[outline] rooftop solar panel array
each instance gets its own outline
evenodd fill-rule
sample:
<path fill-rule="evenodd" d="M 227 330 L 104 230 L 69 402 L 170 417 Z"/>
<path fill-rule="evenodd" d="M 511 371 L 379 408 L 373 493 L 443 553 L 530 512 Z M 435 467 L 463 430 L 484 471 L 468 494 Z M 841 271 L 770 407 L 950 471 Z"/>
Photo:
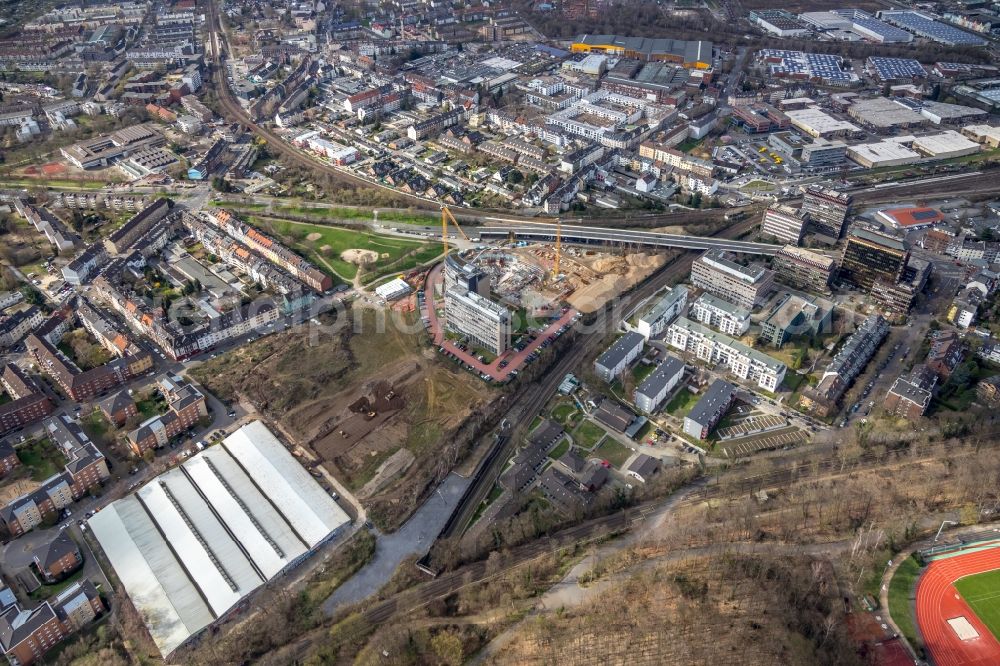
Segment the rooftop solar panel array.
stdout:
<path fill-rule="evenodd" d="M 757 54 L 760 59 L 780 59 L 780 63 L 769 63 L 770 73 L 775 76 L 804 74 L 812 78 L 818 78 L 828 83 L 839 84 L 855 82 L 858 78 L 854 73 L 845 71 L 842 67 L 843 60 L 841 56 L 775 49 L 764 49 Z"/>
<path fill-rule="evenodd" d="M 868 59 L 868 66 L 879 80 L 886 81 L 926 77 L 927 73 L 923 66 L 915 59 L 894 58 L 878 56 L 873 56 Z"/>
<path fill-rule="evenodd" d="M 905 29 L 919 36 L 949 45 L 985 45 L 987 40 L 936 20 L 919 12 L 907 11 L 883 11 L 879 13 L 880 18 Z"/>

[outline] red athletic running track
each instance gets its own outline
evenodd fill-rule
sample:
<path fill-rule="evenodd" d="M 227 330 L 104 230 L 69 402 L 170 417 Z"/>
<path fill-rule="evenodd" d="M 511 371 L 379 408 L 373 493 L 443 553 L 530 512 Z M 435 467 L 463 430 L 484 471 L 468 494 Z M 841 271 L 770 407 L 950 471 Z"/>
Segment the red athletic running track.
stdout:
<path fill-rule="evenodd" d="M 1000 547 L 935 561 L 928 566 L 918 583 L 916 595 L 916 614 L 919 628 L 934 664 L 938 666 L 961 666 L 968 665 L 983 666 L 1000 664 L 1000 644 L 960 596 L 953 583 L 963 577 L 1000 568 Z M 979 633 L 979 638 L 966 641 L 960 640 L 946 620 L 963 615 Z"/>

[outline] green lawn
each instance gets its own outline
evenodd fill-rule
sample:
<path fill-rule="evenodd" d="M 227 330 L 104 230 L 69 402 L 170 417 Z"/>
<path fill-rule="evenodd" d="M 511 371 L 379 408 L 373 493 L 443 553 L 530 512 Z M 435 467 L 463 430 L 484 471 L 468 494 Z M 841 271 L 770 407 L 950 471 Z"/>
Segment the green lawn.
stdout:
<path fill-rule="evenodd" d="M 955 586 L 965 600 L 994 636 L 1000 639 L 1000 570 L 994 570 L 962 578 L 955 582 Z"/>
<path fill-rule="evenodd" d="M 418 261 L 428 261 L 440 253 L 440 244 L 428 244 L 406 239 L 337 227 L 287 221 L 281 221 L 271 224 L 267 221 L 250 217 L 252 224 L 266 228 L 270 226 L 294 246 L 306 253 L 315 264 L 322 268 L 331 268 L 343 279 L 353 279 L 359 270 L 356 265 L 341 258 L 343 252 L 350 249 L 370 250 L 380 255 L 372 267 L 372 273 L 376 275 L 387 269 L 405 271 L 416 266 Z"/>
<path fill-rule="evenodd" d="M 551 414 L 553 419 L 561 424 L 566 425 L 572 415 L 576 413 L 577 409 L 575 404 L 567 402 L 560 404 L 553 408 Z"/>
<path fill-rule="evenodd" d="M 798 390 L 802 383 L 806 381 L 806 375 L 801 375 L 794 371 L 788 371 L 785 376 L 783 382 L 786 387 L 792 392 L 794 392 Z"/>
<path fill-rule="evenodd" d="M 692 393 L 685 388 L 682 388 L 666 407 L 666 411 L 670 414 L 676 417 L 683 417 L 687 415 L 695 405 L 700 397 L 700 395 Z"/>
<path fill-rule="evenodd" d="M 651 364 L 649 365 L 641 363 L 637 363 L 631 370 L 632 376 L 636 385 L 637 385 L 647 378 L 656 368 L 656 366 Z"/>
<path fill-rule="evenodd" d="M 632 451 L 615 440 L 609 437 L 605 439 L 601 445 L 593 452 L 594 456 L 608 461 L 616 468 L 620 467 L 628 458 L 631 455 Z"/>
<path fill-rule="evenodd" d="M 607 433 L 602 427 L 588 420 L 584 420 L 572 433 L 574 441 L 579 447 L 589 450 L 593 448 Z"/>
<path fill-rule="evenodd" d="M 560 442 L 548 455 L 549 458 L 556 460 L 566 453 L 570 445 L 569 440 L 563 438 Z"/>
<path fill-rule="evenodd" d="M 889 609 L 890 615 L 902 633 L 913 646 L 917 645 L 915 623 L 912 610 L 911 599 L 916 581 L 919 576 L 921 567 L 917 560 L 911 556 L 898 567 L 891 581 L 888 593 Z"/>
<path fill-rule="evenodd" d="M 63 462 L 63 456 L 49 439 L 45 438 L 34 442 L 17 450 L 17 456 L 22 465 L 31 470 L 31 478 L 35 481 L 43 481 L 51 477 L 61 469 Z"/>

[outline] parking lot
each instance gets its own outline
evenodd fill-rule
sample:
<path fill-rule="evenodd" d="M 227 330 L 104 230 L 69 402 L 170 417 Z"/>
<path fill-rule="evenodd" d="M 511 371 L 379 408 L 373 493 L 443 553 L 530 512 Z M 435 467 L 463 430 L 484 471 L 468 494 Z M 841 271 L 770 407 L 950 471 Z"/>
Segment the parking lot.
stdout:
<path fill-rule="evenodd" d="M 717 432 L 721 440 L 726 440 L 756 434 L 784 427 L 787 425 L 787 420 L 783 417 L 772 415 L 761 415 L 748 418 L 723 428 L 720 428 Z"/>
<path fill-rule="evenodd" d="M 732 458 L 745 457 L 761 451 L 770 450 L 785 447 L 795 446 L 806 441 L 805 435 L 801 430 L 794 428 L 790 428 L 763 436 L 749 438 L 745 440 L 728 442 L 721 448 L 721 452 L 725 457 Z"/>

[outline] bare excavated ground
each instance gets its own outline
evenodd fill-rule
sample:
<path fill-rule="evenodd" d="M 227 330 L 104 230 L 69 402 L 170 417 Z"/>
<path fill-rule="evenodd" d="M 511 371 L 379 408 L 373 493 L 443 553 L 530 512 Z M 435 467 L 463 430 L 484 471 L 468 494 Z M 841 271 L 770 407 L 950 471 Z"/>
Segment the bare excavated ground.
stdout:
<path fill-rule="evenodd" d="M 402 522 L 435 480 L 443 478 L 463 454 L 449 435 L 494 397 L 495 391 L 472 375 L 442 364 L 426 346 L 422 333 L 410 333 L 390 324 L 378 326 L 373 310 L 355 310 L 345 315 L 350 325 L 311 338 L 306 326 L 262 339 L 212 360 L 193 371 L 196 378 L 225 401 L 239 398 L 249 402 L 280 427 L 286 436 L 320 456 L 323 465 L 355 492 L 363 488 L 374 519 L 390 529 Z M 401 452 L 394 460 L 413 459 L 408 465 L 382 465 Z M 377 482 L 366 486 L 378 475 Z"/>

